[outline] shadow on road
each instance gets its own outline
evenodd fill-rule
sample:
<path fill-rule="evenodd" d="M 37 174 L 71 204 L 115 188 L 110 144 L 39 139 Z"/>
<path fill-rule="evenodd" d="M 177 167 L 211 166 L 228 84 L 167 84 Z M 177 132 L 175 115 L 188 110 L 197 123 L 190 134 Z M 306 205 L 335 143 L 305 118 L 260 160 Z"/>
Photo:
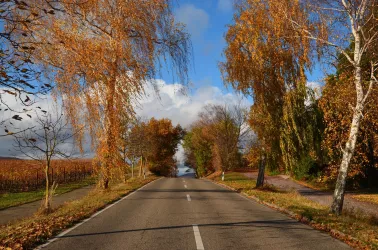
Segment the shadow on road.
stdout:
<path fill-rule="evenodd" d="M 262 220 L 258 221 L 249 221 L 239 222 L 221 223 L 199 224 L 195 224 L 199 227 L 211 227 L 218 226 L 239 227 L 243 227 L 266 228 L 277 228 L 285 230 L 307 230 L 312 231 L 312 228 L 303 228 L 303 226 L 295 227 L 295 226 L 300 224 L 298 222 L 291 220 L 271 220 L 269 221 Z M 102 232 L 81 234 L 65 235 L 56 238 L 72 238 L 77 237 L 92 236 L 113 234 L 126 233 L 144 231 L 167 230 L 173 229 L 188 228 L 192 228 L 194 225 L 180 225 L 176 226 L 157 227 L 149 228 L 145 228 L 125 230 L 121 230 Z"/>
<path fill-rule="evenodd" d="M 190 192 L 197 193 L 204 193 L 208 192 L 219 193 L 235 193 L 235 191 L 230 190 L 226 190 L 208 189 L 146 189 L 142 190 L 138 190 L 138 192 L 149 193 L 157 193 L 164 192 L 162 193 L 169 192 L 167 193 L 174 192 L 172 193 L 178 192 L 182 192 L 186 193 Z"/>

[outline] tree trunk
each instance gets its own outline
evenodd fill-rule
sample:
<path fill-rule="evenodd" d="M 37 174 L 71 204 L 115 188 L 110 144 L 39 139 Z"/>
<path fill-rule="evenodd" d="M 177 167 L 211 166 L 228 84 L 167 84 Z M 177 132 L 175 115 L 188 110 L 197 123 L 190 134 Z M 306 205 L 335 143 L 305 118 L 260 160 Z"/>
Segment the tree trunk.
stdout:
<path fill-rule="evenodd" d="M 135 159 L 132 160 L 132 166 L 131 164 L 132 170 L 132 179 L 134 176 L 134 163 Z"/>
<path fill-rule="evenodd" d="M 356 100 L 356 104 L 353 112 L 353 116 L 349 135 L 348 139 L 343 150 L 343 154 L 335 189 L 333 198 L 333 202 L 331 206 L 331 210 L 335 215 L 340 215 L 342 211 L 345 191 L 346 182 L 350 161 L 352 157 L 354 152 L 358 134 L 361 119 L 364 106 L 363 99 L 364 101 L 364 95 L 362 85 L 362 78 L 361 69 L 360 65 L 356 65 L 355 70 L 355 76 Z M 360 42 L 357 36 L 355 44 L 354 59 L 355 62 L 359 61 L 360 54 Z"/>
<path fill-rule="evenodd" d="M 143 161 L 143 157 L 141 157 L 140 160 L 139 173 L 139 177 L 143 176 L 142 175 L 142 171 Z"/>
<path fill-rule="evenodd" d="M 50 189 L 50 185 L 49 168 L 49 164 L 47 164 L 45 168 L 45 175 L 46 181 L 45 192 L 45 196 L 44 209 L 47 213 L 48 212 L 51 210 L 50 197 L 49 199 L 50 193 L 49 194 Z"/>
<path fill-rule="evenodd" d="M 102 172 L 102 185 L 103 189 L 108 189 L 109 185 L 110 175 L 110 170 L 112 163 L 112 159 L 114 156 L 115 150 L 115 145 L 116 145 L 114 133 L 115 119 L 114 101 L 115 91 L 115 80 L 109 82 L 107 86 L 107 96 L 106 101 L 107 99 L 106 108 L 106 143 L 107 151 L 104 160 Z"/>
<path fill-rule="evenodd" d="M 353 117 L 351 128 L 348 140 L 343 151 L 342 159 L 337 180 L 333 198 L 333 202 L 331 207 L 331 211 L 337 215 L 340 215 L 342 211 L 345 191 L 346 182 L 349 166 L 349 164 L 354 152 L 357 139 L 358 132 L 361 119 L 361 113 L 363 107 L 361 103 L 360 105 L 356 105 L 356 108 L 354 112 Z"/>
<path fill-rule="evenodd" d="M 258 188 L 263 186 L 264 184 L 265 167 L 265 157 L 264 154 L 261 158 L 259 166 L 258 179 L 257 177 L 256 187 Z"/>

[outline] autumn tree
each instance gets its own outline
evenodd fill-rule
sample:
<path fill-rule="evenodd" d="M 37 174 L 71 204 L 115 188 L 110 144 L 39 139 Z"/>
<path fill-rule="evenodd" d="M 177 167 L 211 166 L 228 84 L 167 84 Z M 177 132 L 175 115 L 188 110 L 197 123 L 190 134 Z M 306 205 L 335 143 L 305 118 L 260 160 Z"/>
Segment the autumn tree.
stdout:
<path fill-rule="evenodd" d="M 197 123 L 192 124 L 189 131 L 186 134 L 183 140 L 183 147 L 185 151 L 186 161 L 191 167 L 195 169 L 198 176 L 203 176 L 210 172 L 212 172 L 215 170 L 212 164 L 212 151 L 213 141 L 209 132 L 209 128 L 205 126 L 199 122 L 195 122 Z"/>
<path fill-rule="evenodd" d="M 188 36 L 182 25 L 175 23 L 170 7 L 170 0 L 148 1 L 133 0 L 129 1 L 105 1 L 92 0 L 75 2 L 57 1 L 49 3 L 58 14 L 49 17 L 39 19 L 39 26 L 33 29 L 33 40 L 42 45 L 35 48 L 34 57 L 45 66 L 49 78 L 57 86 L 55 94 L 62 96 L 63 100 L 66 104 L 67 114 L 74 129 L 78 128 L 83 124 L 88 124 L 93 145 L 97 152 L 97 159 L 101 164 L 101 178 L 100 183 L 103 188 L 108 188 L 112 168 L 117 166 L 118 154 L 117 141 L 120 134 L 120 116 L 126 113 L 131 117 L 134 112 L 134 103 L 143 93 L 146 82 L 152 82 L 161 61 L 172 65 L 182 82 L 186 81 L 188 54 L 190 46 Z M 36 4 L 44 4 L 41 0 L 28 3 L 36 7 L 34 11 L 39 14 L 44 12 L 44 8 L 37 8 Z M 76 140 L 82 143 L 83 133 Z M 52 7 L 46 6 L 46 11 Z"/>
<path fill-rule="evenodd" d="M 145 153 L 145 158 L 149 167 L 150 171 L 156 174 L 165 176 L 169 176 L 175 174 L 176 168 L 176 163 L 174 159 L 174 156 L 177 151 L 179 143 L 183 137 L 183 130 L 180 125 L 173 126 L 171 120 L 167 119 L 163 119 L 157 120 L 153 118 L 148 121 L 144 127 L 145 129 L 145 137 L 142 139 L 148 142 Z"/>
<path fill-rule="evenodd" d="M 183 147 L 187 153 L 187 157 L 194 157 L 188 161 L 193 162 L 198 176 L 202 176 L 208 173 L 216 170 L 221 171 L 226 171 L 238 166 L 242 166 L 242 153 L 243 149 L 246 145 L 244 140 L 248 135 L 250 131 L 247 121 L 247 112 L 240 103 L 233 105 L 206 105 L 199 114 L 199 119 L 192 126 L 184 138 Z"/>
<path fill-rule="evenodd" d="M 36 109 L 36 105 L 33 106 L 38 99 L 48 93 L 51 88 L 51 86 L 43 81 L 43 77 L 39 68 L 35 66 L 32 56 L 35 50 L 36 44 L 30 41 L 24 41 L 19 37 L 32 37 L 31 29 L 37 24 L 39 19 L 43 16 L 52 15 L 48 13 L 37 14 L 28 3 L 24 1 L 9 0 L 0 2 L 0 111 L 2 111 L 2 115 L 0 119 L 0 126 L 4 127 L 5 132 L 1 136 L 13 135 L 17 133 L 21 133 L 26 130 L 25 126 L 19 126 L 20 122 Z M 49 0 L 44 0 L 47 4 Z"/>
<path fill-rule="evenodd" d="M 323 181 L 333 181 L 337 178 L 338 166 L 342 156 L 342 152 L 338 149 L 345 143 L 348 138 L 349 128 L 348 124 L 352 118 L 352 113 L 349 107 L 355 105 L 355 98 L 353 82 L 353 72 L 349 70 L 349 67 L 344 56 L 340 55 L 337 62 L 337 69 L 336 73 L 327 77 L 325 85 L 322 91 L 322 96 L 320 100 L 320 106 L 324 114 L 324 118 L 327 128 L 324 134 L 323 147 L 329 158 L 329 163 L 323 174 Z M 349 186 L 356 187 L 372 187 L 376 186 L 376 179 L 378 175 L 378 166 L 377 162 L 378 150 L 378 123 L 378 108 L 377 110 L 378 97 L 377 88 L 373 88 L 371 94 L 370 100 L 366 103 L 364 115 L 361 121 L 358 138 L 356 143 L 355 152 L 350 162 L 350 169 L 348 172 L 348 178 Z M 369 71 L 369 60 L 362 61 L 363 78 L 366 82 L 370 76 L 365 73 Z"/>
<path fill-rule="evenodd" d="M 241 140 L 245 137 L 249 130 L 249 128 L 246 123 L 247 119 L 247 113 L 240 103 L 235 105 L 209 105 L 205 106 L 203 111 L 199 114 L 200 122 L 208 128 L 208 133 L 211 137 L 214 143 L 212 150 L 214 158 L 213 159 L 219 162 L 212 164 L 218 169 L 224 171 L 229 170 L 240 164 L 241 160 L 239 149 Z"/>
<path fill-rule="evenodd" d="M 256 134 L 260 142 L 261 148 L 259 154 L 271 169 L 276 169 L 283 163 L 282 152 L 281 129 L 282 119 L 286 116 L 288 121 L 295 121 L 291 118 L 294 113 L 290 111 L 292 102 L 302 103 L 301 107 L 303 108 L 306 95 L 306 87 L 305 70 L 311 66 L 310 53 L 308 49 L 309 39 L 305 37 L 291 37 L 293 30 L 290 24 L 279 15 L 281 6 L 273 1 L 264 1 L 247 0 L 239 2 L 236 6 L 236 13 L 234 17 L 234 24 L 229 26 L 226 36 L 227 46 L 224 52 L 227 60 L 219 65 L 225 82 L 235 89 L 253 97 L 254 102 L 251 108 L 249 122 L 252 129 Z M 300 19 L 308 18 L 297 1 L 281 1 L 293 14 Z M 258 183 L 262 183 L 260 179 L 264 176 L 265 167 L 260 167 L 260 171 Z M 289 91 L 293 94 L 292 98 L 286 95 Z M 295 133 L 293 135 L 299 140 L 299 134 Z"/>
<path fill-rule="evenodd" d="M 296 16 L 290 15 L 291 10 L 282 5 L 280 10 L 286 22 L 290 23 L 293 29 L 295 36 L 304 38 L 311 39 L 314 50 L 317 50 L 320 56 L 329 57 L 333 60 L 340 54 L 344 56 L 353 74 L 354 81 L 352 82 L 356 101 L 352 107 L 352 116 L 350 121 L 348 138 L 340 149 L 342 153 L 341 161 L 331 210 L 338 215 L 341 213 L 343 205 L 346 181 L 349 169 L 351 159 L 354 153 L 361 121 L 365 111 L 365 107 L 372 91 L 377 83 L 376 73 L 378 62 L 375 57 L 378 38 L 378 22 L 376 18 L 377 2 L 373 0 L 351 1 L 339 0 L 341 1 L 305 1 L 303 5 L 303 11 L 309 15 L 307 19 L 298 19 Z M 363 73 L 362 62 L 368 60 L 369 67 Z M 353 48 L 349 50 L 349 43 L 352 38 L 353 44 Z M 364 80 L 363 75 L 369 76 Z"/>
<path fill-rule="evenodd" d="M 290 59 L 298 62 L 301 70 L 297 71 L 293 68 L 282 68 L 284 76 L 290 75 L 294 72 L 301 72 L 305 68 L 311 66 L 311 56 L 317 53 L 318 57 L 334 59 L 341 53 L 346 59 L 354 73 L 354 85 L 356 97 L 356 103 L 352 110 L 353 112 L 348 139 L 342 149 L 342 157 L 331 210 L 337 214 L 341 214 L 344 196 L 346 179 L 351 158 L 354 152 L 361 120 L 366 102 L 377 81 L 375 74 L 377 64 L 376 60 L 371 60 L 368 72 L 367 86 L 364 90 L 361 64 L 363 59 L 375 54 L 376 43 L 377 39 L 376 1 L 372 0 L 352 1 L 294 1 L 262 0 L 258 1 L 246 0 L 240 5 L 239 12 L 244 14 L 237 15 L 239 25 L 234 25 L 227 37 L 236 44 L 232 50 L 229 41 L 229 48 L 226 52 L 227 59 L 232 58 L 232 51 L 240 51 L 241 59 L 236 59 L 233 65 L 244 60 L 248 55 L 255 60 L 263 57 L 255 51 L 263 52 L 256 45 L 254 36 L 259 37 L 260 44 L 271 45 L 277 48 L 283 42 L 288 42 L 286 47 L 280 47 L 290 54 Z M 225 70 L 228 74 L 229 82 L 236 82 L 232 75 L 240 76 L 237 82 L 243 82 L 250 75 L 256 75 L 256 71 L 240 71 L 243 67 L 236 69 L 226 65 Z M 238 38 L 232 30 L 242 30 L 246 25 L 256 32 L 250 32 L 249 36 L 240 32 Z M 253 50 L 243 45 L 242 35 L 247 38 L 247 43 L 252 45 Z M 352 50 L 348 49 L 351 37 L 354 45 Z M 251 16 L 245 17 L 250 12 L 256 13 L 255 17 Z M 270 54 L 273 58 L 277 58 L 277 54 Z M 258 89 L 255 85 L 254 92 Z M 286 65 L 283 63 L 275 65 Z M 264 65 L 268 64 L 264 61 Z"/>
<path fill-rule="evenodd" d="M 35 120 L 36 126 L 20 133 L 14 135 L 14 144 L 15 150 L 22 154 L 24 156 L 40 163 L 44 167 L 45 177 L 45 196 L 43 206 L 43 210 L 47 213 L 51 212 L 51 203 L 52 197 L 57 186 L 57 184 L 51 180 L 52 162 L 53 159 L 60 158 L 66 159 L 72 156 L 74 146 L 72 140 L 74 136 L 69 126 L 67 119 L 59 109 L 55 108 L 53 112 L 39 114 L 38 112 L 35 112 Z M 69 145 L 69 149 L 65 148 Z"/>
<path fill-rule="evenodd" d="M 119 141 L 119 147 L 122 157 L 122 161 L 126 163 L 131 166 L 132 177 L 134 177 L 134 169 L 139 161 L 139 178 L 142 174 L 143 164 L 143 160 L 145 157 L 147 152 L 149 141 L 148 143 L 146 132 L 146 125 L 147 121 L 145 121 L 140 117 L 134 117 L 132 118 L 127 118 L 122 121 L 121 124 L 122 133 Z"/>

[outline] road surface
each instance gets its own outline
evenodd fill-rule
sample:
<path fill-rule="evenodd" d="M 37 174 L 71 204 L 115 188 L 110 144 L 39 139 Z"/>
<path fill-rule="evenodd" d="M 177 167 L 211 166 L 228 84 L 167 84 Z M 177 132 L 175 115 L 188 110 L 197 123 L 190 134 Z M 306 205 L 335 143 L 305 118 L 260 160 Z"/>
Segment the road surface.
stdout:
<path fill-rule="evenodd" d="M 235 249 L 350 249 L 347 245 L 326 234 L 291 219 L 285 215 L 248 199 L 232 191 L 223 188 L 209 181 L 190 178 L 162 178 L 148 185 L 106 210 L 47 245 L 42 249 L 102 249 L 143 249 L 147 250 L 156 249 L 171 249 L 184 250 L 203 249 L 210 250 Z"/>

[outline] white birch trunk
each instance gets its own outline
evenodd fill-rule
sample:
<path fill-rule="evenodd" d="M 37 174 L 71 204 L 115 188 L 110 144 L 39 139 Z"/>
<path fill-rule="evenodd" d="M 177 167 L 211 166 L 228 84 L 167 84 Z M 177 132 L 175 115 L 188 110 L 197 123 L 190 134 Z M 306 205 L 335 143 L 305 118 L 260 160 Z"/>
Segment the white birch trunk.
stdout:
<path fill-rule="evenodd" d="M 360 37 L 357 33 L 355 36 L 354 60 L 355 66 L 355 77 L 356 99 L 356 103 L 355 107 L 353 111 L 353 116 L 348 139 L 343 150 L 343 154 L 335 189 L 334 191 L 333 202 L 331 206 L 331 211 L 337 215 L 340 215 L 342 211 L 344 199 L 345 189 L 348 171 L 349 169 L 350 161 L 354 153 L 359 130 L 360 123 L 362 118 L 362 114 L 364 107 L 364 95 L 362 85 L 361 67 L 360 65 L 361 53 L 360 48 L 361 44 Z"/>

